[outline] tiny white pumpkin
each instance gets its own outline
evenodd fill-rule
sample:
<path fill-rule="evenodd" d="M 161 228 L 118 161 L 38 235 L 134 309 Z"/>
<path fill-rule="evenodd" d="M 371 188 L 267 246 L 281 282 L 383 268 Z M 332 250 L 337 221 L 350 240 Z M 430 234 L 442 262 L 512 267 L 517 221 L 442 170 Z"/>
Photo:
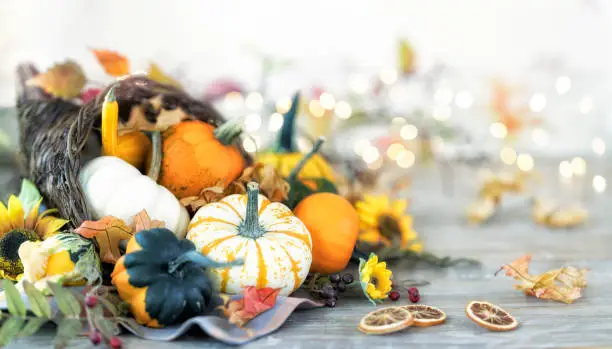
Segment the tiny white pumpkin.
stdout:
<path fill-rule="evenodd" d="M 151 219 L 163 221 L 168 229 L 174 232 L 177 237 L 184 238 L 186 234 L 189 221 L 189 214 L 174 195 L 166 188 L 157 184 L 153 179 L 141 174 L 139 170 L 122 159 L 112 156 L 103 156 L 94 159 L 84 166 L 79 175 L 79 179 L 87 202 L 96 220 L 106 216 L 112 216 L 124 220 L 127 224 L 131 224 L 133 216 L 145 209 Z"/>
<path fill-rule="evenodd" d="M 202 254 L 218 262 L 229 262 L 243 260 L 244 265 L 224 268 L 209 269 L 209 274 L 218 291 L 231 294 L 240 293 L 245 286 L 280 288 L 280 295 L 288 295 L 300 287 L 308 274 L 312 260 L 312 242 L 310 234 L 304 224 L 284 204 L 271 202 L 264 196 L 259 194 L 258 183 L 250 182 L 246 195 L 230 195 L 218 202 L 209 204 L 199 209 L 190 224 L 187 239 L 191 240 Z"/>

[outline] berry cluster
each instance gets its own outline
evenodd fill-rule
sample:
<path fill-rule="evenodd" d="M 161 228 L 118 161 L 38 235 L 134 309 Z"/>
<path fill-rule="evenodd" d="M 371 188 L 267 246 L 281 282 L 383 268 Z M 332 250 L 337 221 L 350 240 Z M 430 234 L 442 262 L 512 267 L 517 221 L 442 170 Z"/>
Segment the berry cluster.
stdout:
<path fill-rule="evenodd" d="M 420 295 L 419 291 L 416 287 L 412 287 L 407 290 L 409 300 L 413 303 L 418 303 L 420 299 Z M 401 295 L 399 291 L 398 290 L 394 290 L 389 293 L 389 298 L 391 301 L 395 301 L 399 300 Z M 394 284 L 392 287 L 394 288 Z"/>
<path fill-rule="evenodd" d="M 318 289 L 318 294 L 321 298 L 325 300 L 325 305 L 329 307 L 335 307 L 338 299 L 339 293 L 342 293 L 346 291 L 348 285 L 352 284 L 354 282 L 354 278 L 352 274 L 347 273 L 343 275 L 337 274 L 333 274 L 329 276 L 327 281 Z"/>
<path fill-rule="evenodd" d="M 89 338 L 92 344 L 95 346 L 101 343 L 103 339 L 102 335 L 97 329 L 93 328 Z M 99 302 L 98 297 L 94 295 L 88 295 L 85 299 L 85 305 L 90 309 L 96 308 Z M 121 341 L 117 336 L 109 338 L 107 343 L 110 348 L 115 349 L 119 349 L 123 346 Z"/>

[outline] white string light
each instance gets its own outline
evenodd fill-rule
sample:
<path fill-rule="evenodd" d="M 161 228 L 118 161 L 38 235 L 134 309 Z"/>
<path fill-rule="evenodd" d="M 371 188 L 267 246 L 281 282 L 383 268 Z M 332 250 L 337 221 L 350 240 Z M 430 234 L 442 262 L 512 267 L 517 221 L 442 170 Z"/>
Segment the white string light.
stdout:
<path fill-rule="evenodd" d="M 261 126 L 262 122 L 261 117 L 259 114 L 254 113 L 246 116 L 244 123 L 245 129 L 248 132 L 254 132 L 258 131 Z"/>
<path fill-rule="evenodd" d="M 253 110 L 260 110 L 263 104 L 263 98 L 261 94 L 257 92 L 252 92 L 247 95 L 246 101 L 245 99 L 245 104 L 247 108 Z"/>
<path fill-rule="evenodd" d="M 568 92 L 571 87 L 571 79 L 567 76 L 559 76 L 556 80 L 555 86 L 556 90 L 559 95 L 562 95 Z"/>
<path fill-rule="evenodd" d="M 371 164 L 378 160 L 380 156 L 380 154 L 377 148 L 371 145 L 366 148 L 363 151 L 362 157 L 364 161 L 368 164 Z"/>
<path fill-rule="evenodd" d="M 517 154 L 515 150 L 511 148 L 507 147 L 505 147 L 500 150 L 500 157 L 503 163 L 508 165 L 512 165 L 516 162 L 517 158 Z"/>
<path fill-rule="evenodd" d="M 350 105 L 347 102 L 343 101 L 338 101 L 336 104 L 335 109 L 335 113 L 337 117 L 344 120 L 349 119 L 352 115 L 352 109 Z"/>
<path fill-rule="evenodd" d="M 268 124 L 268 130 L 271 132 L 276 132 L 281 129 L 284 122 L 284 118 L 282 114 L 278 113 L 274 113 L 270 116 Z"/>
<path fill-rule="evenodd" d="M 239 109 L 243 106 L 244 102 L 244 98 L 242 94 L 239 92 L 234 91 L 225 95 L 224 100 L 224 104 L 225 108 L 236 110 L 234 109 Z"/>
<path fill-rule="evenodd" d="M 585 175 L 587 167 L 586 161 L 582 158 L 580 157 L 576 157 L 572 159 L 571 164 L 572 170 L 574 175 L 581 176 Z"/>
<path fill-rule="evenodd" d="M 432 113 L 432 117 L 436 120 L 441 121 L 445 121 L 449 119 L 451 115 L 451 108 L 447 105 L 437 105 L 439 106 L 435 106 Z"/>
<path fill-rule="evenodd" d="M 255 153 L 257 150 L 257 145 L 253 139 L 249 137 L 246 137 L 243 141 L 243 147 L 245 150 L 246 151 L 250 153 Z"/>
<path fill-rule="evenodd" d="M 415 162 L 416 158 L 415 154 L 412 152 L 408 150 L 403 150 L 398 153 L 396 160 L 397 165 L 402 168 L 409 168 L 413 166 Z"/>
<path fill-rule="evenodd" d="M 459 108 L 463 109 L 467 109 L 471 107 L 474 101 L 474 97 L 472 95 L 469 91 L 459 91 L 455 97 L 455 103 Z"/>
<path fill-rule="evenodd" d="M 563 160 L 565 161 L 561 161 L 559 167 L 559 171 L 560 175 L 564 178 L 571 178 L 573 175 L 573 169 L 571 164 L 569 161 Z"/>
<path fill-rule="evenodd" d="M 371 146 L 371 144 L 369 140 L 367 139 L 363 139 L 355 142 L 353 149 L 356 154 L 360 156 L 362 156 L 363 153 L 365 149 Z"/>
<path fill-rule="evenodd" d="M 327 92 L 323 92 L 320 96 L 319 98 L 320 104 L 324 109 L 330 110 L 334 109 L 336 102 L 334 97 L 331 93 Z"/>
<path fill-rule="evenodd" d="M 604 141 L 600 138 L 597 137 L 593 139 L 591 144 L 593 152 L 598 155 L 602 155 L 605 153 L 606 149 L 606 145 Z"/>
<path fill-rule="evenodd" d="M 283 97 L 283 98 L 277 100 L 276 104 L 276 108 L 277 112 L 283 114 L 288 112 L 292 105 L 292 101 L 291 98 L 287 97 Z"/>
<path fill-rule="evenodd" d="M 400 135 L 403 139 L 407 140 L 411 140 L 415 139 L 418 135 L 418 131 L 417 127 L 411 124 L 408 124 L 401 127 L 400 131 Z"/>
<path fill-rule="evenodd" d="M 534 161 L 532 156 L 528 154 L 519 154 L 516 160 L 517 166 L 520 170 L 527 172 L 532 170 L 534 166 Z"/>
<path fill-rule="evenodd" d="M 325 115 L 325 110 L 321 105 L 319 100 L 311 100 L 309 103 L 309 108 L 310 112 L 313 116 L 318 118 L 323 117 L 324 113 Z"/>
<path fill-rule="evenodd" d="M 406 149 L 405 148 L 401 143 L 394 143 L 389 146 L 389 147 L 386 152 L 387 156 L 392 160 L 396 160 L 400 152 L 401 152 Z"/>
<path fill-rule="evenodd" d="M 490 125 L 490 132 L 494 138 L 502 139 L 506 137 L 508 132 L 506 126 L 503 124 L 499 122 L 495 122 Z"/>
<path fill-rule="evenodd" d="M 592 183 L 593 189 L 598 193 L 603 193 L 606 189 L 607 185 L 607 181 L 606 180 L 603 176 L 599 175 L 595 175 L 593 178 Z"/>
<path fill-rule="evenodd" d="M 548 133 L 544 130 L 540 128 L 534 128 L 532 131 L 531 135 L 533 140 L 537 145 L 544 146 L 548 144 L 549 138 Z"/>
<path fill-rule="evenodd" d="M 529 103 L 530 109 L 534 112 L 541 112 L 545 107 L 547 102 L 546 98 L 544 94 L 538 93 L 539 94 L 534 94 L 531 98 Z"/>

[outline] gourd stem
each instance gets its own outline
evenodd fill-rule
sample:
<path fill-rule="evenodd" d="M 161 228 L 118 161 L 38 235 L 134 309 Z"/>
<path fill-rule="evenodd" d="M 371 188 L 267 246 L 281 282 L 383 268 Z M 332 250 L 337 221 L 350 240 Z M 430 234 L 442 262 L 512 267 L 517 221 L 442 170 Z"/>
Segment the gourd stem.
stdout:
<path fill-rule="evenodd" d="M 151 134 L 152 147 L 151 152 L 151 161 L 147 176 L 157 182 L 161 170 L 162 156 L 162 142 L 161 135 L 160 131 L 153 131 Z"/>
<path fill-rule="evenodd" d="M 294 141 L 295 128 L 296 118 L 298 111 L 300 99 L 300 95 L 298 91 L 293 95 L 291 107 L 284 115 L 282 128 L 281 128 L 275 151 L 282 153 L 286 153 L 297 152 L 297 148 Z"/>
<path fill-rule="evenodd" d="M 224 145 L 228 145 L 232 144 L 237 137 L 242 133 L 242 126 L 238 124 L 235 120 L 230 120 L 218 127 L 214 131 L 214 135 L 217 140 Z"/>
<path fill-rule="evenodd" d="M 319 137 L 309 152 L 303 156 L 299 163 L 294 167 L 290 174 L 288 178 L 288 182 L 290 183 L 294 181 L 308 161 L 317 153 L 318 153 L 325 139 L 324 137 Z"/>
<path fill-rule="evenodd" d="M 183 265 L 190 262 L 198 265 L 203 268 L 217 268 L 235 266 L 242 265 L 244 261 L 240 260 L 224 263 L 218 262 L 211 259 L 195 250 L 192 250 L 181 255 L 169 263 L 169 273 L 174 273 Z"/>
<path fill-rule="evenodd" d="M 103 155 L 113 156 L 116 155 L 116 151 L 118 135 L 117 133 L 119 114 L 118 106 L 114 92 L 116 86 L 112 86 L 105 96 L 103 103 L 101 114 L 101 129 L 102 149 Z"/>
<path fill-rule="evenodd" d="M 259 189 L 258 183 L 254 182 L 249 182 L 247 185 L 247 200 L 245 217 L 244 221 L 240 227 L 240 235 L 254 239 L 260 237 L 262 234 L 262 229 L 259 224 L 258 213 Z"/>

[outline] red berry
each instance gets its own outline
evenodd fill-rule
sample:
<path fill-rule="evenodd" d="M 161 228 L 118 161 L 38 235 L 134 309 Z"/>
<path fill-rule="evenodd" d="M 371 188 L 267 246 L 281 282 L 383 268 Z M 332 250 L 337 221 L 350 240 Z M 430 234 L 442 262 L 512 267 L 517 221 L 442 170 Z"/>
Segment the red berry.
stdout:
<path fill-rule="evenodd" d="M 85 303 L 88 308 L 92 308 L 96 307 L 98 303 L 98 299 L 96 296 L 90 295 L 85 298 Z"/>
<path fill-rule="evenodd" d="M 89 338 L 93 345 L 97 345 L 101 343 L 102 339 L 101 334 L 97 332 L 92 332 L 94 333 L 90 334 Z"/>
<path fill-rule="evenodd" d="M 408 295 L 411 302 L 415 303 L 419 302 L 420 298 L 420 294 L 419 291 L 416 287 L 412 287 L 408 289 Z"/>
<path fill-rule="evenodd" d="M 400 296 L 400 292 L 396 291 L 391 291 L 389 295 L 390 300 L 395 301 L 399 300 Z"/>
<path fill-rule="evenodd" d="M 117 337 L 112 337 L 109 342 L 110 347 L 113 349 L 119 349 L 122 347 L 122 343 L 120 339 Z"/>

